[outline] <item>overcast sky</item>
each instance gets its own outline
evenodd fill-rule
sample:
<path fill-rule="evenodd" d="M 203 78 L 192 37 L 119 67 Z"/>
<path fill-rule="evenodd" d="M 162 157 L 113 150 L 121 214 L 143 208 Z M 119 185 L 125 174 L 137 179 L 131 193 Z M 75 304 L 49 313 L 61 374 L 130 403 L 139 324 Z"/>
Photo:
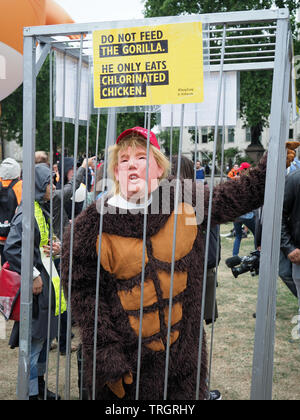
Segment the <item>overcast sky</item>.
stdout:
<path fill-rule="evenodd" d="M 143 10 L 144 6 L 142 0 L 54 0 L 59 4 L 68 12 L 75 22 L 91 22 L 113 20 L 126 20 L 143 18 Z"/>

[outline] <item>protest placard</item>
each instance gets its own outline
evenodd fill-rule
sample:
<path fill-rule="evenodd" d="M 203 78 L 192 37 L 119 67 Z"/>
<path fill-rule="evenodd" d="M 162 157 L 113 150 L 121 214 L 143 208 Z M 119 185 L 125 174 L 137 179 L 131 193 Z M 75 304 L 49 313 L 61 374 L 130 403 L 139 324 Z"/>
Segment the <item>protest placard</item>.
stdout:
<path fill-rule="evenodd" d="M 200 21 L 191 23 L 167 24 L 148 27 L 121 28 L 109 30 L 101 30 L 93 32 L 94 76 L 94 107 L 112 107 L 191 103 L 203 101 L 203 54 L 202 25 Z"/>

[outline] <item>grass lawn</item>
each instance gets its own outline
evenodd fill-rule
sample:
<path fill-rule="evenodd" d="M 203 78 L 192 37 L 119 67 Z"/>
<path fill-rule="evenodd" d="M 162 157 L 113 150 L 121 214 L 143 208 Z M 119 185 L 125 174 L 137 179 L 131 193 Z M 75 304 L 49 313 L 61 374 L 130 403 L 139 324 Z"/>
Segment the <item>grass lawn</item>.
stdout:
<path fill-rule="evenodd" d="M 219 317 L 214 327 L 212 370 L 211 377 L 211 389 L 220 389 L 224 400 L 246 400 L 250 398 L 255 322 L 253 315 L 256 309 L 258 282 L 258 277 L 253 277 L 248 273 L 242 275 L 235 279 L 232 275 L 231 270 L 227 268 L 224 261 L 232 255 L 233 239 L 222 237 L 222 259 L 219 267 L 217 295 Z M 278 286 L 276 332 L 274 370 L 273 399 L 282 400 L 300 399 L 299 375 L 300 371 L 300 340 L 293 340 L 292 335 L 298 310 L 297 301 L 279 278 Z M 18 349 L 11 350 L 8 346 L 8 339 L 13 322 L 7 322 L 6 327 L 6 335 L 0 334 L 0 400 L 9 400 L 16 399 L 16 389 L 18 358 Z M 73 353 L 71 363 L 71 399 L 78 399 L 76 353 Z M 49 388 L 55 392 L 56 376 L 56 363 L 57 355 L 56 351 L 51 351 L 49 366 Z M 59 393 L 64 398 L 65 364 L 66 357 L 60 356 Z M 253 236 L 242 240 L 240 256 L 249 254 L 253 249 Z M 211 336 L 211 326 L 205 326 L 208 338 L 208 350 L 210 350 Z M 228 224 L 221 227 L 221 233 L 229 233 L 232 225 Z M 3 323 L 0 323 L 0 329 L 3 333 Z M 75 341 L 79 338 L 75 330 Z"/>

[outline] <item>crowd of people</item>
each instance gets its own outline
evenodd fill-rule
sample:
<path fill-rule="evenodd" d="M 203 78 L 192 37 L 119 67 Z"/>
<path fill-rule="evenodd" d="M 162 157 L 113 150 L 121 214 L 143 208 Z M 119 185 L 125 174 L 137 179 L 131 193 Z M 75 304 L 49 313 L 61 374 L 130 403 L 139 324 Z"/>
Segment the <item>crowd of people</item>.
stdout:
<path fill-rule="evenodd" d="M 72 281 L 71 294 L 72 320 L 79 329 L 85 364 L 85 381 L 90 399 L 135 399 L 137 384 L 140 399 L 155 400 L 163 399 L 165 378 L 163 374 L 167 349 L 169 353 L 168 400 L 186 400 L 195 398 L 198 368 L 200 371 L 199 399 L 221 399 L 219 391 L 210 391 L 207 386 L 208 373 L 205 332 L 200 343 L 202 351 L 199 367 L 199 327 L 201 318 L 205 246 L 206 236 L 210 236 L 209 245 L 204 320 L 208 324 L 217 319 L 218 311 L 215 296 L 216 277 L 215 270 L 220 260 L 219 224 L 234 221 L 236 236 L 233 254 L 239 254 L 242 226 L 246 225 L 255 233 L 253 222 L 255 211 L 263 206 L 267 159 L 265 155 L 256 167 L 251 167 L 246 162 L 231 171 L 228 181 L 214 187 L 209 232 L 207 228 L 210 191 L 200 162 L 195 164 L 182 156 L 180 178 L 176 186 L 171 182 L 178 173 L 178 157 L 174 156 L 172 162 L 163 154 L 154 133 L 140 127 L 135 127 L 120 134 L 108 153 L 108 175 L 113 182 L 112 191 L 103 191 L 103 164 L 95 168 L 95 157 L 84 159 L 74 175 L 74 158 L 66 158 L 50 169 L 46 152 L 36 152 L 35 178 L 32 335 L 30 362 L 29 399 L 61 399 L 45 387 L 46 354 L 53 340 L 58 339 L 61 353 L 66 351 L 67 298 L 70 269 Z M 20 166 L 11 158 L 3 161 L 0 167 L 0 180 L 2 187 L 9 188 L 9 197 L 15 196 L 10 216 L 0 222 L 0 226 L 8 224 L 7 236 L 1 236 L 2 262 L 7 261 L 10 270 L 21 273 L 22 217 Z M 299 253 L 299 235 L 291 226 L 300 226 L 297 188 L 300 189 L 299 171 L 294 172 L 287 179 L 282 240 L 282 250 L 291 263 L 291 277 L 300 296 Z M 287 168 L 294 161 L 296 148 L 300 143 L 290 142 L 287 146 Z M 15 348 L 19 343 L 19 323 L 15 322 L 9 345 Z M 98 259 L 100 259 L 100 287 L 97 291 Z M 72 264 L 70 268 L 70 239 L 73 233 Z M 169 202 L 164 202 L 164 192 L 167 185 L 171 185 L 167 195 Z M 58 338 L 58 317 L 60 313 L 62 327 Z M 145 209 L 147 209 L 146 239 L 144 235 Z M 96 363 L 94 367 L 94 343 L 97 339 Z M 137 373 L 137 362 L 140 357 L 141 373 Z M 250 186 L 257 194 L 248 194 Z M 49 223 L 51 208 L 53 213 L 52 223 Z M 147 154 L 147 137 L 151 141 Z M 176 222 L 176 236 L 172 234 Z M 60 291 L 60 278 L 64 289 Z M 96 296 L 100 299 L 96 308 Z M 192 180 L 189 185 L 183 180 Z"/>

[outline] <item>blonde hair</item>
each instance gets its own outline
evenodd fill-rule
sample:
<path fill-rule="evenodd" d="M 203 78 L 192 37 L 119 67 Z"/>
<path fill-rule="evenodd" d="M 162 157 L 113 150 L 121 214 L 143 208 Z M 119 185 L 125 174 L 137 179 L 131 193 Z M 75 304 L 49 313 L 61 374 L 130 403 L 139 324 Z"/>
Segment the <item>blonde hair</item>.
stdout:
<path fill-rule="evenodd" d="M 123 139 L 117 144 L 109 148 L 108 171 L 109 176 L 113 179 L 115 188 L 114 189 L 114 193 L 117 194 L 120 192 L 119 187 L 119 183 L 115 176 L 115 169 L 118 164 L 118 158 L 119 152 L 125 150 L 129 147 L 135 149 L 138 147 L 143 147 L 145 150 L 147 147 L 147 143 L 145 138 L 140 136 L 135 136 L 131 134 Z M 159 181 L 169 176 L 171 166 L 169 161 L 165 155 L 158 149 L 150 144 L 150 148 L 157 163 L 159 167 L 163 169 L 162 175 L 159 179 Z"/>
<path fill-rule="evenodd" d="M 36 151 L 35 154 L 35 164 L 44 163 L 49 164 L 49 160 L 48 155 L 45 151 Z"/>

